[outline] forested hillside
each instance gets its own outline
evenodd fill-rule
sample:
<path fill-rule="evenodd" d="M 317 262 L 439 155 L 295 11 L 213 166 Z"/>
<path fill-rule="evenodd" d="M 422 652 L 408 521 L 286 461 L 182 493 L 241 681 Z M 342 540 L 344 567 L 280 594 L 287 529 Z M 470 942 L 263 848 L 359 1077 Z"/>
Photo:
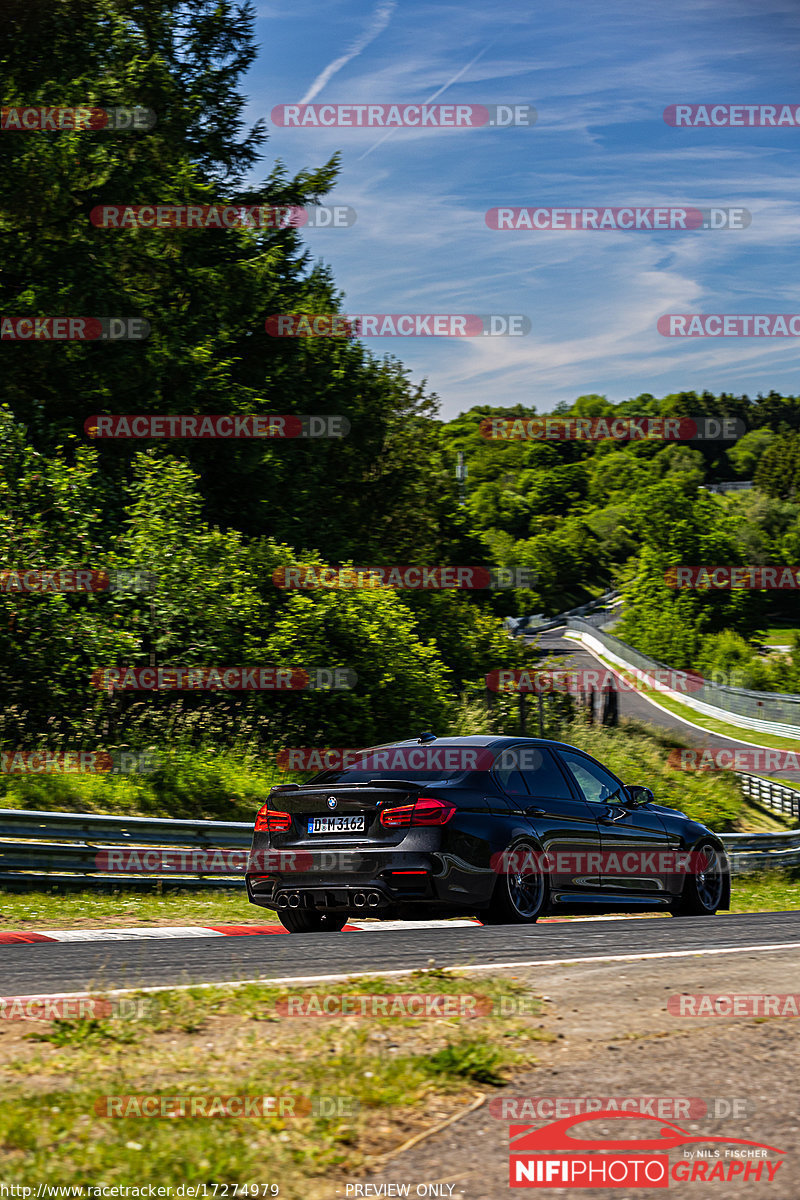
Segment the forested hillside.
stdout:
<path fill-rule="evenodd" d="M 466 701 L 481 695 L 485 672 L 520 655 L 502 630 L 503 615 L 558 611 L 618 584 L 628 598 L 622 637 L 679 667 L 740 672 L 734 681 L 798 691 L 798 657 L 765 660 L 754 647 L 768 625 L 796 620 L 796 593 L 675 593 L 663 577 L 677 563 L 800 563 L 800 400 L 771 393 L 757 398 L 689 392 L 657 399 L 647 393 L 614 408 L 601 396 L 583 396 L 554 415 L 734 417 L 748 430 L 738 441 L 693 444 L 652 441 L 491 441 L 480 432 L 486 416 L 530 416 L 531 410 L 474 409 L 444 424 L 434 395 L 395 358 L 378 356 L 353 338 L 270 338 L 263 325 L 270 312 L 343 312 L 332 266 L 312 261 L 298 229 L 104 229 L 89 218 L 97 206 L 128 203 L 312 206 L 333 193 L 337 158 L 289 177 L 260 125 L 244 129 L 241 78 L 254 56 L 250 18 L 229 4 L 199 3 L 178 22 L 164 0 L 144 0 L 134 24 L 103 5 L 10 4 L 4 15 L 6 102 L 147 106 L 160 116 L 146 136 L 63 130 L 48 136 L 4 135 L 0 141 L 0 215 L 3 237 L 0 308 L 4 316 L 141 317 L 152 329 L 146 341 L 3 341 L 0 434 L 0 554 L 4 571 L 73 568 L 146 570 L 159 578 L 155 592 L 23 593 L 5 583 L 0 599 L 0 661 L 4 745 L 160 745 L 180 736 L 224 747 L 253 737 L 261 745 L 359 745 L 427 727 L 443 732 L 464 727 Z M 286 591 L 274 585 L 274 570 L 295 563 L 530 566 L 536 587 L 514 592 L 402 592 L 389 589 Z M 96 688 L 94 670 L 149 665 L 350 668 L 358 685 L 342 693 L 127 693 Z M 345 416 L 351 429 L 344 439 L 92 440 L 85 425 L 94 414 L 320 414 Z M 704 485 L 755 480 L 756 491 L 714 496 Z M 463 505 L 455 475 L 459 450 L 469 470 Z M 33 49 L 44 41 L 53 51 L 46 61 Z"/>
<path fill-rule="evenodd" d="M 521 430 L 537 410 L 476 408 L 442 428 L 447 447 L 465 453 L 469 473 L 468 508 L 471 529 L 487 543 L 498 562 L 528 565 L 537 575 L 536 612 L 554 613 L 581 603 L 611 585 L 619 587 L 625 598 L 625 617 L 615 632 L 645 652 L 679 668 L 692 667 L 719 682 L 768 690 L 798 691 L 798 663 L 784 656 L 766 658 L 756 650 L 768 630 L 789 645 L 800 622 L 797 572 L 794 590 L 677 590 L 664 579 L 670 569 L 682 565 L 800 565 L 800 399 L 774 394 L 756 397 L 686 392 L 657 399 L 648 393 L 614 406 L 600 395 L 587 395 L 551 411 L 565 420 L 657 418 L 685 421 L 691 417 L 736 422 L 736 439 L 681 442 L 642 438 L 630 440 L 490 439 L 491 418 L 517 419 Z M 707 489 L 750 482 L 753 487 L 719 493 Z"/>

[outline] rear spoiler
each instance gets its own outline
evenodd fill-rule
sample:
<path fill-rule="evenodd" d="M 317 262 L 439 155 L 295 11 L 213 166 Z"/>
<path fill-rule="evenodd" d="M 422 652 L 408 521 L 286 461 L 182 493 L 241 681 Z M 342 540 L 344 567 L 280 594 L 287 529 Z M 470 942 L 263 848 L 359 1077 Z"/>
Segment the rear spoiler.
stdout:
<path fill-rule="evenodd" d="M 275 786 L 270 790 L 274 792 L 283 792 L 296 790 L 309 787 L 322 787 L 334 789 L 338 787 L 367 787 L 378 786 L 386 788 L 399 788 L 403 790 L 412 790 L 426 785 L 419 782 L 414 782 L 406 780 L 374 778 L 369 780 L 356 783 L 322 783 L 311 780 L 306 784 L 289 783 Z"/>

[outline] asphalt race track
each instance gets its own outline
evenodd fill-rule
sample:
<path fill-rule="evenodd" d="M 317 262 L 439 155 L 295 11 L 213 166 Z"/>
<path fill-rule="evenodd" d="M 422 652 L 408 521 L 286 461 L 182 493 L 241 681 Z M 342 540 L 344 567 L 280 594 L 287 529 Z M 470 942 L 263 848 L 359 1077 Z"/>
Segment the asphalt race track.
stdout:
<path fill-rule="evenodd" d="M 319 934 L 131 942 L 43 943 L 3 946 L 0 950 L 0 993 L 7 997 L 258 979 L 300 979 L 420 969 L 435 964 L 440 967 L 543 965 L 585 960 L 587 964 L 624 958 L 703 955 L 723 961 L 745 952 L 768 956 L 779 947 L 800 946 L 800 912 L 723 915 L 707 918 L 636 918 L 628 920 L 571 921 L 533 926 L 427 928 L 379 929 L 340 934 Z"/>
<path fill-rule="evenodd" d="M 645 694 L 635 691 L 619 691 L 618 696 L 618 709 L 620 717 L 641 721 L 673 734 L 685 745 L 728 750 L 738 747 L 746 751 L 759 743 L 760 734 L 754 730 L 741 729 L 741 741 L 716 733 L 708 733 L 687 723 L 671 713 L 652 704 Z M 606 665 L 581 644 L 563 636 L 567 631 L 565 625 L 526 639 L 527 644 L 535 644 L 559 670 L 597 669 Z M 537 736 L 535 706 L 532 702 L 529 706 L 528 736 Z M 779 779 L 789 785 L 800 782 L 800 771 L 786 771 Z M 752 770 L 751 774 L 770 774 Z M 632 779 L 630 782 L 647 782 Z"/>

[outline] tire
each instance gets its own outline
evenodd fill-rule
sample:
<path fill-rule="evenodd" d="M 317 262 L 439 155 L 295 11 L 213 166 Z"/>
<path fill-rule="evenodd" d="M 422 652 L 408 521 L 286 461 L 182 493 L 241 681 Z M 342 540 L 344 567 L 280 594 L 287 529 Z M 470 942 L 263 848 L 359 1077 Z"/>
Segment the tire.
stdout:
<path fill-rule="evenodd" d="M 721 906 L 725 892 L 725 860 L 718 848 L 711 843 L 707 842 L 697 847 L 693 855 L 705 854 L 710 857 L 709 870 L 687 875 L 681 897 L 673 906 L 672 911 L 674 916 L 713 916 Z"/>
<path fill-rule="evenodd" d="M 518 924 L 533 925 L 547 910 L 549 892 L 546 876 L 534 865 L 539 852 L 533 844 L 526 842 L 517 844 L 507 852 L 520 860 L 509 862 L 509 870 L 499 875 L 488 911 L 480 915 L 484 925 Z"/>
<path fill-rule="evenodd" d="M 332 932 L 340 932 L 347 922 L 347 916 L 322 910 L 309 910 L 284 908 L 277 913 L 279 919 L 284 928 L 291 933 Z"/>

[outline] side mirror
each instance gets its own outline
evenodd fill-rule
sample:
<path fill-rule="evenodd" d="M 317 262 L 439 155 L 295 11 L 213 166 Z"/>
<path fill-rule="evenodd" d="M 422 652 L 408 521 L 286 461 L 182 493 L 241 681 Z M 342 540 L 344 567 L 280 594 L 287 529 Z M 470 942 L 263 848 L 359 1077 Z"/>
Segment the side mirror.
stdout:
<path fill-rule="evenodd" d="M 654 793 L 650 788 L 642 785 L 626 785 L 626 791 L 629 798 L 629 807 L 634 808 L 638 808 L 655 801 Z"/>

